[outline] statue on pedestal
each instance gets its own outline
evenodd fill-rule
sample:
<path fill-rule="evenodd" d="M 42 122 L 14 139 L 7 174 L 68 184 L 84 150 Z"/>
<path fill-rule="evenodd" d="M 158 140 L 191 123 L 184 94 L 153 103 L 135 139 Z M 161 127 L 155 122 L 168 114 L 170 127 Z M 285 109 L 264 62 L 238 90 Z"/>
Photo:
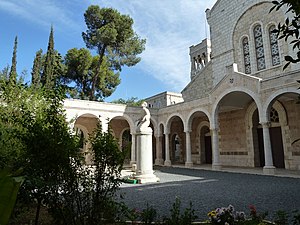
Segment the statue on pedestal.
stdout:
<path fill-rule="evenodd" d="M 151 117 L 149 109 L 147 108 L 147 104 L 148 103 L 144 102 L 142 103 L 143 115 L 138 121 L 137 128 L 137 131 L 145 131 L 149 130 L 150 123 L 150 119 Z"/>

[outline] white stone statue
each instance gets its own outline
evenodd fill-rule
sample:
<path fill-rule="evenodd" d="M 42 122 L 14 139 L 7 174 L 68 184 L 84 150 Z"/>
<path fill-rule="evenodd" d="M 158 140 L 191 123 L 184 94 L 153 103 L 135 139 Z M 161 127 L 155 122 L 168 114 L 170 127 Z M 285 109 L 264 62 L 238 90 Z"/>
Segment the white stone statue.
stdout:
<path fill-rule="evenodd" d="M 149 109 L 147 108 L 147 104 L 148 103 L 144 102 L 142 103 L 143 115 L 138 121 L 137 128 L 137 131 L 144 131 L 149 130 L 150 123 L 150 119 L 151 117 Z"/>

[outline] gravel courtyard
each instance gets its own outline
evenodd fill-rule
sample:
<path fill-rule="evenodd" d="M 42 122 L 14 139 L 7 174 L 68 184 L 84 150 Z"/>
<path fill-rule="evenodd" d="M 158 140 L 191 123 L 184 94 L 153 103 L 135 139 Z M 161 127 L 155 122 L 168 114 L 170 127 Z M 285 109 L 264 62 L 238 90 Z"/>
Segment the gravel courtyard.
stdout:
<path fill-rule="evenodd" d="M 181 168 L 163 167 L 155 167 L 155 173 L 160 179 L 160 183 L 148 184 L 122 184 L 120 192 L 125 193 L 125 202 L 129 207 L 138 209 L 140 210 L 146 208 L 147 203 L 156 209 L 160 217 L 168 215 L 177 195 L 180 199 L 182 204 L 182 208 L 188 207 L 191 201 L 195 210 L 197 216 L 201 219 L 207 219 L 207 213 L 217 207 L 226 207 L 230 204 L 234 206 L 236 211 L 243 211 L 249 215 L 249 204 L 255 205 L 259 213 L 268 212 L 270 216 L 275 212 L 279 210 L 283 210 L 290 212 L 297 209 L 300 210 L 300 179 L 292 178 L 257 175 L 222 172 Z"/>

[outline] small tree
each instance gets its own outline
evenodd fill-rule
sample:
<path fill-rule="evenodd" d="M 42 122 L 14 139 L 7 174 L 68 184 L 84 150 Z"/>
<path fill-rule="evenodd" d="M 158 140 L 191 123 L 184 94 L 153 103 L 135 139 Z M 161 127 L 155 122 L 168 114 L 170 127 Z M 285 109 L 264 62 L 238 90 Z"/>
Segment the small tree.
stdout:
<path fill-rule="evenodd" d="M 129 98 L 126 100 L 122 98 L 120 98 L 116 100 L 112 101 L 112 103 L 123 104 L 130 106 L 141 106 L 141 104 L 142 104 L 144 100 L 143 99 L 139 99 L 136 97 L 132 97 L 130 98 Z"/>
<path fill-rule="evenodd" d="M 40 86 L 41 75 L 42 69 L 42 49 L 40 49 L 40 50 L 36 52 L 36 55 L 34 59 L 32 71 L 31 73 L 32 77 L 32 86 L 36 88 Z"/>
<path fill-rule="evenodd" d="M 98 224 L 98 222 L 104 219 L 107 220 L 113 220 L 115 217 L 115 199 L 116 193 L 121 183 L 120 176 L 125 157 L 125 153 L 120 150 L 117 142 L 109 130 L 109 132 L 102 132 L 102 128 L 99 124 L 90 138 L 92 155 L 93 155 L 93 165 L 95 169 L 94 175 L 95 185 L 95 189 L 92 196 L 92 200 L 93 206 L 92 215 L 93 215 L 90 221 L 89 220 L 90 224 Z"/>
<path fill-rule="evenodd" d="M 89 97 L 90 100 L 97 100 L 95 93 L 97 89 L 97 85 L 105 80 L 100 77 L 106 77 L 102 75 L 105 72 L 111 71 L 110 78 L 112 79 L 114 73 L 118 77 L 121 70 L 124 65 L 129 66 L 135 66 L 140 60 L 140 58 L 136 56 L 144 51 L 145 40 L 138 37 L 134 32 L 132 27 L 133 25 L 133 20 L 127 15 L 120 14 L 117 10 L 110 8 L 101 8 L 95 5 L 91 5 L 86 11 L 84 15 L 87 28 L 86 32 L 81 33 L 88 49 L 95 49 L 99 57 L 95 69 L 94 75 L 91 81 L 91 89 Z M 101 94 L 102 89 L 98 89 L 98 95 L 105 97 L 109 92 Z M 106 85 L 106 89 L 111 89 L 110 85 Z"/>
<path fill-rule="evenodd" d="M 12 61 L 12 63 L 9 75 L 9 81 L 11 84 L 15 84 L 17 79 L 17 73 L 16 69 L 17 61 L 17 45 L 18 41 L 17 40 L 17 35 L 15 38 L 14 45 Z"/>

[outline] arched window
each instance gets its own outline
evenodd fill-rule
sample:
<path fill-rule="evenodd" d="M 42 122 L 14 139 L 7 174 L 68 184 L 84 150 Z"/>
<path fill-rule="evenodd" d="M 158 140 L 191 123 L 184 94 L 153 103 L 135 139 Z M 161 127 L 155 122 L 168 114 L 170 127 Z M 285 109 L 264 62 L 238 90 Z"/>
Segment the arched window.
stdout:
<path fill-rule="evenodd" d="M 254 32 L 255 46 L 256 50 L 257 66 L 257 70 L 261 70 L 266 68 L 265 61 L 264 49 L 263 44 L 262 29 L 260 25 L 256 25 L 258 26 L 255 26 L 253 32 Z"/>
<path fill-rule="evenodd" d="M 273 66 L 279 65 L 280 63 L 279 47 L 278 46 L 277 34 L 273 32 L 271 32 L 275 29 L 275 25 L 272 25 L 269 29 L 269 35 L 271 51 L 272 63 Z"/>
<path fill-rule="evenodd" d="M 247 74 L 251 74 L 251 70 L 250 55 L 249 46 L 249 42 L 247 37 L 244 37 L 242 41 L 243 47 L 244 60 L 245 72 Z"/>

